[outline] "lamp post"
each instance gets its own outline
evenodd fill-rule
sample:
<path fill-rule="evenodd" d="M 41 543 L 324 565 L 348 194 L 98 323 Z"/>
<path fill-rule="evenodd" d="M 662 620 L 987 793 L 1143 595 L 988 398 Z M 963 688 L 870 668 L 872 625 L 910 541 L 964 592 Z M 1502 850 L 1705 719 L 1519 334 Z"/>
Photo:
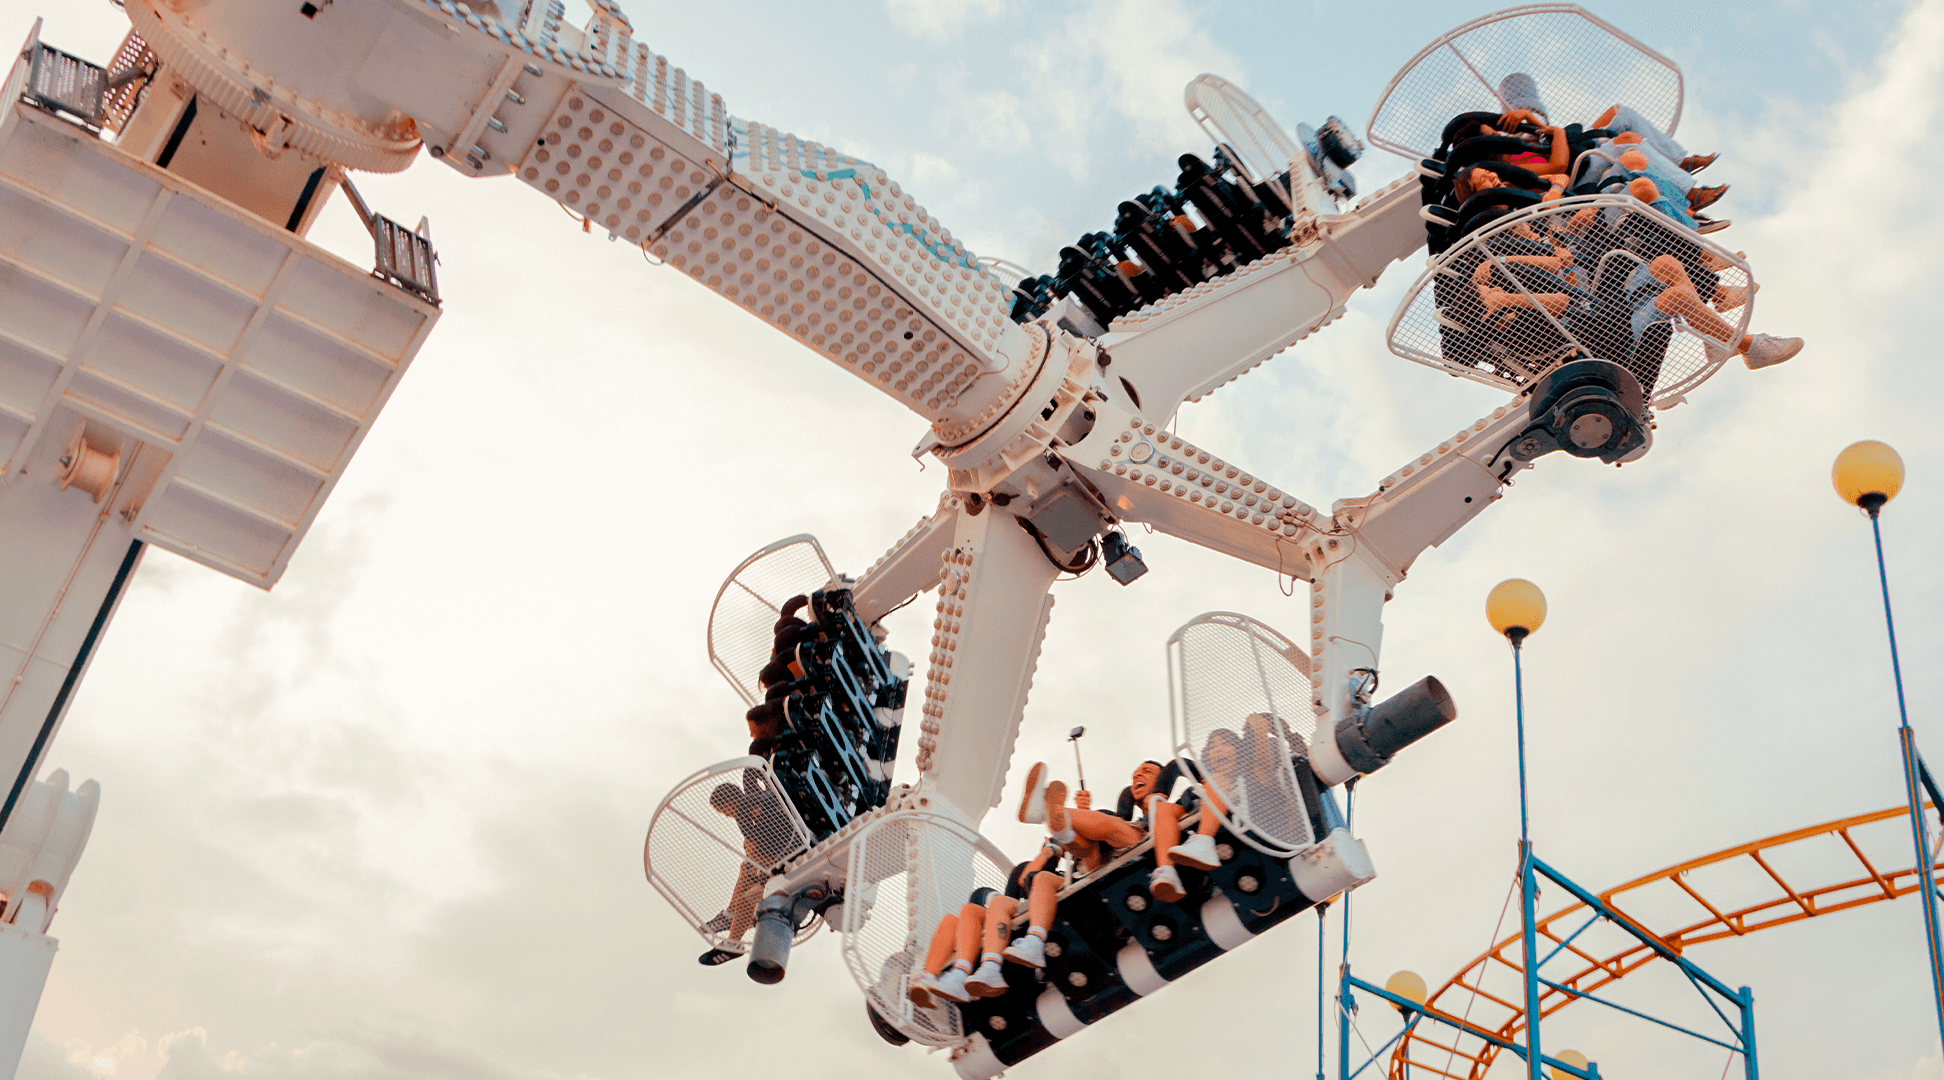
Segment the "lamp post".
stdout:
<path fill-rule="evenodd" d="M 1838 455 L 1832 469 L 1832 481 L 1842 500 L 1863 509 L 1871 520 L 1900 720 L 1898 734 L 1918 873 L 1932 985 L 1940 1035 L 1944 1039 L 1944 942 L 1940 942 L 1938 905 L 1926 823 L 1922 811 L 1922 787 L 1925 769 L 1908 721 L 1881 537 L 1880 511 L 1900 491 L 1904 476 L 1903 462 L 1895 450 L 1880 441 L 1868 440 L 1852 444 Z"/>
<path fill-rule="evenodd" d="M 1540 1009 L 1535 936 L 1535 905 L 1536 887 L 1533 852 L 1529 834 L 1529 818 L 1525 758 L 1521 653 L 1523 641 L 1543 623 L 1546 613 L 1545 598 L 1537 586 L 1527 580 L 1514 578 L 1501 582 L 1487 595 L 1486 612 L 1489 623 L 1511 643 L 1514 658 L 1520 807 L 1520 878 L 1522 905 L 1522 947 L 1525 988 L 1528 1080 L 1543 1080 L 1542 1053 L 1539 1029 Z"/>

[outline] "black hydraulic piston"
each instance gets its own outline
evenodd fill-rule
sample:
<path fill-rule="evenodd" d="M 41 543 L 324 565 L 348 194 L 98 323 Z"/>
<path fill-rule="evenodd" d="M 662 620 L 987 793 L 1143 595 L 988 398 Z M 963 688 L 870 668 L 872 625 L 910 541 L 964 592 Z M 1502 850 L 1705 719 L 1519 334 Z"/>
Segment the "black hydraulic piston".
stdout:
<path fill-rule="evenodd" d="M 1399 750 L 1412 744 L 1456 718 L 1457 710 L 1452 697 L 1440 681 L 1433 676 L 1427 677 L 1362 713 L 1346 717 L 1338 723 L 1335 734 L 1336 744 L 1346 763 L 1362 774 L 1372 773 L 1386 765 Z"/>

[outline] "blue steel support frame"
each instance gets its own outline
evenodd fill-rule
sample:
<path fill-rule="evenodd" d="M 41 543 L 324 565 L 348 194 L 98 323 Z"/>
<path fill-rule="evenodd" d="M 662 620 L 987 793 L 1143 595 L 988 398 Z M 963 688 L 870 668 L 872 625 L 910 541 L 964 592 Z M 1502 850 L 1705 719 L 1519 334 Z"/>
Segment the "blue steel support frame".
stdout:
<path fill-rule="evenodd" d="M 1909 725 L 1884 557 L 1879 515 L 1883 502 L 1864 505 L 1871 520 L 1900 720 L 1898 731 L 1909 814 L 1916 859 L 1914 865 L 1922 872 L 1932 864 L 1927 826 L 1922 810 L 1922 788 L 1930 788 L 1937 811 L 1944 815 L 1944 803 L 1936 798 L 1936 787 L 1917 749 L 1913 730 Z M 1936 885 L 1926 871 L 1924 886 L 1919 889 L 1934 1002 L 1940 1037 L 1944 1039 L 1944 939 L 1940 939 L 1940 918 Z"/>
<path fill-rule="evenodd" d="M 1733 1038 L 1732 1042 L 1717 1039 L 1537 976 L 1537 965 L 1529 965 L 1527 974 L 1531 986 L 1545 985 L 1561 993 L 1600 1004 L 1743 1055 L 1745 1080 L 1759 1080 L 1752 991 L 1747 987 L 1732 989 L 1543 860 L 1532 855 L 1521 877 L 1526 884 L 1541 876 L 1564 889 L 1591 909 L 1595 918 L 1611 922 L 1681 970 L 1703 995 L 1714 994 L 1735 1009 L 1739 1023 L 1714 1006 Z M 1596 1063 L 1581 1070 L 1529 1049 L 1539 1025 L 1537 1010 L 1527 1012 L 1527 1045 L 1394 994 L 1353 976 L 1347 963 L 1343 967 L 1341 997 L 1350 1002 L 1352 987 L 1385 999 L 1405 1012 L 1408 1029 L 1425 1017 L 1515 1053 L 1527 1062 L 1529 1071 L 1552 1065 L 1561 1075 L 1600 1080 Z M 1349 1010 L 1340 1012 L 1340 1079 L 1349 1080 L 1362 1072 L 1369 1062 L 1351 1072 L 1348 1059 Z M 1404 1035 L 1402 1031 L 1376 1052 L 1380 1055 Z"/>
<path fill-rule="evenodd" d="M 1529 630 L 1513 626 L 1506 635 L 1513 648 L 1520 813 L 1520 866 L 1522 966 L 1525 986 L 1526 1046 L 1353 977 L 1349 962 L 1349 903 L 1344 897 L 1343 955 L 1339 994 L 1339 1079 L 1351 1080 L 1409 1032 L 1425 1016 L 1519 1055 L 1526 1061 L 1528 1080 L 1545 1080 L 1544 1068 L 1550 1064 L 1558 1075 L 1600 1080 L 1596 1064 L 1581 1070 L 1544 1055 L 1541 1037 L 1541 984 L 1576 998 L 1584 998 L 1743 1055 L 1745 1080 L 1759 1080 L 1751 989 L 1732 990 L 1649 932 L 1537 857 L 1530 838 L 1523 710 L 1522 644 Z M 1544 957 L 1537 957 L 1535 903 L 1540 875 L 1562 887 L 1594 912 L 1592 919 L 1564 941 L 1568 942 L 1600 918 L 1612 922 L 1680 969 L 1727 1026 L 1739 1045 L 1724 1042 L 1540 977 L 1539 968 L 1564 948 L 1565 942 Z M 1406 1027 L 1353 1072 L 1349 1068 L 1350 1015 L 1357 1009 L 1351 988 L 1366 990 L 1401 1008 L 1407 1018 Z M 1944 1031 L 1944 966 L 1940 966 L 1935 933 L 1935 889 L 1925 889 L 1927 926 L 1932 928 L 1933 970 L 1938 976 L 1940 1023 Z M 1906 767 L 1915 811 L 1918 776 L 1935 789 L 1915 752 L 1914 741 L 1906 737 Z M 1737 1008 L 1740 1021 L 1738 1026 L 1707 995 L 1712 992 Z M 1918 866 L 1927 865 L 1922 822 L 1918 820 Z"/>
<path fill-rule="evenodd" d="M 1535 959 L 1535 905 L 1537 889 L 1534 874 L 1535 859 L 1530 838 L 1523 716 L 1522 642 L 1528 631 L 1523 628 L 1514 628 L 1507 636 L 1513 646 L 1521 825 L 1519 845 L 1520 863 L 1522 961 L 1525 977 L 1525 998 L 1529 1052 L 1523 1055 L 1527 1061 L 1529 1080 L 1544 1080 L 1542 1065 L 1543 1053 L 1539 1022 L 1541 1014 L 1538 969 L 1541 962 Z"/>

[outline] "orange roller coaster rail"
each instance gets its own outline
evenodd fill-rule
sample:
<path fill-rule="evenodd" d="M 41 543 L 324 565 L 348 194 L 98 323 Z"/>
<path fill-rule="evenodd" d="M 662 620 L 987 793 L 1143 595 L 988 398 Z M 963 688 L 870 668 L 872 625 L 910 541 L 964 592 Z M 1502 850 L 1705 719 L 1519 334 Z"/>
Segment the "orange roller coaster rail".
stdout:
<path fill-rule="evenodd" d="M 1859 827 L 1907 815 L 1908 808 L 1901 806 L 1803 828 L 1727 849 L 1674 865 L 1597 894 L 1611 910 L 1678 955 L 1696 944 L 1733 937 L 1907 895 L 1919 889 L 1924 878 L 1915 865 L 1886 872 L 1874 866 L 1850 833 Z M 1473 1029 L 1511 1041 L 1527 1026 L 1524 1003 L 1492 994 L 1483 987 L 1487 972 L 1500 969 L 1524 981 L 1520 933 L 1514 932 L 1465 966 L 1432 995 L 1426 1006 L 1459 1029 L 1455 1033 L 1419 1024 L 1403 1035 L 1390 1060 L 1391 1080 L 1405 1080 L 1409 1068 L 1453 1080 L 1481 1080 L 1501 1048 L 1464 1030 Z M 1590 916 L 1589 904 L 1577 902 L 1538 919 L 1534 929 L 1548 956 L 1572 966 L 1565 977 L 1548 977 L 1568 991 L 1541 984 L 1540 1014 L 1543 1018 L 1643 967 L 1659 956 L 1647 943 L 1634 941 L 1611 955 L 1599 956 L 1574 942 L 1572 930 Z M 1861 876 L 1804 888 L 1787 880 L 1765 856 L 1778 848 L 1821 837 L 1839 838 L 1861 868 Z M 1712 902 L 1687 878 L 1697 869 L 1748 858 L 1781 890 L 1779 895 L 1737 908 Z M 1660 882 L 1671 882 L 1707 911 L 1708 917 L 1669 932 L 1657 932 L 1627 912 L 1623 899 L 1630 893 Z M 1473 995 L 1504 1018 L 1498 1023 L 1458 1020 L 1466 998 Z M 1929 877 L 1935 886 L 1939 867 L 1934 855 Z M 1570 927 L 1564 935 L 1555 927 L 1563 923 Z"/>

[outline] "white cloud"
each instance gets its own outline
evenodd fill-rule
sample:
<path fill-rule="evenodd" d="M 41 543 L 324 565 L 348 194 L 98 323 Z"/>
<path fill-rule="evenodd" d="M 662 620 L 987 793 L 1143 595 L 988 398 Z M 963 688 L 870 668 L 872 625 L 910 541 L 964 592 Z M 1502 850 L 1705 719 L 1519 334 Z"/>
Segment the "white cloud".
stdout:
<path fill-rule="evenodd" d="M 943 476 L 904 457 L 921 425 L 831 366 L 622 246 L 587 237 L 513 184 L 467 184 L 429 165 L 360 183 L 381 205 L 435 209 L 448 294 L 445 318 L 277 591 L 267 597 L 155 552 L 106 641 L 53 760 L 105 782 L 102 817 L 54 927 L 63 940 L 21 1076 L 33 1079 L 718 1076 L 729 1054 L 785 1059 L 805 1078 L 950 1076 L 945 1062 L 876 1042 L 828 935 L 805 945 L 778 988 L 693 963 L 701 945 L 644 883 L 636 859 L 649 811 L 680 775 L 740 750 L 736 704 L 698 645 L 716 582 L 745 553 L 787 532 L 816 531 L 842 568 L 860 570 L 932 505 Z M 1879 76 L 1815 117 L 1830 140 L 1854 137 L 1838 118 L 1878 118 L 1861 168 L 1841 143 L 1774 125 L 1725 139 L 1724 177 L 1771 172 L 1797 188 L 1727 235 L 1756 261 L 1761 327 L 1811 337 L 1808 352 L 1773 372 L 1726 371 L 1662 421 L 1653 455 L 1618 472 L 1555 456 L 1410 575 L 1388 615 L 1386 685 L 1436 670 L 1459 697 L 1462 720 L 1363 785 L 1358 819 L 1384 877 L 1357 897 L 1361 972 L 1413 967 L 1435 982 L 1477 951 L 1502 902 L 1514 816 L 1507 658 L 1478 615 L 1484 589 L 1514 573 L 1542 581 L 1555 614 L 1527 655 L 1541 849 L 1593 887 L 1734 842 L 1890 801 L 1896 787 L 1867 538 L 1821 486 L 1835 448 L 1869 434 L 1896 441 L 1913 470 L 1887 528 L 1914 702 L 1935 717 L 1944 676 L 1915 660 L 1944 648 L 1944 573 L 1924 557 L 1944 523 L 1934 484 L 1944 453 L 1928 413 L 1944 384 L 1934 362 L 1930 247 L 1944 225 L 1929 195 L 1944 149 L 1925 137 L 1943 88 L 1944 3 L 1914 7 Z M 911 122 L 909 186 L 950 199 L 983 184 L 999 194 L 955 231 L 1071 238 L 1042 209 L 1055 195 L 963 155 L 953 139 L 1026 135 L 1101 217 L 1138 181 L 1103 167 L 1135 139 L 1157 154 L 1202 146 L 1179 101 L 1182 82 L 1205 69 L 1242 81 L 1250 45 L 1167 0 L 1087 0 L 999 66 L 969 67 L 957 107 L 991 97 L 1006 123 L 938 136 Z M 1318 504 L 1353 494 L 1497 403 L 1498 395 L 1384 356 L 1382 326 L 1413 268 L 1401 267 L 1323 334 L 1185 413 L 1183 432 Z M 1267 578 L 1161 536 L 1136 536 L 1155 572 L 1125 590 L 1098 576 L 1062 585 L 1018 756 L 1066 761 L 1066 728 L 1088 723 L 1088 774 L 1112 777 L 1167 738 L 1161 641 L 1196 611 L 1231 607 L 1290 630 L 1301 616 Z M 1817 1077 L 1903 1077 L 1929 1046 L 1868 1037 L 1819 1049 L 1817 1030 L 1884 1032 L 1928 1024 L 1920 979 L 1889 994 L 1881 972 L 1916 972 L 1908 911 L 1887 906 L 1696 954 L 1758 988 L 1770 1057 Z M 1019 1077 L 1258 1071 L 1303 1052 L 1316 943 L 1303 919 L 1015 1071 Z M 1631 1028 L 1569 1030 L 1560 1029 L 1617 1076 L 1675 1073 Z M 964 33 L 998 4 L 893 5 L 922 37 Z M 894 624 L 893 646 L 926 638 L 921 603 Z M 956 106 L 914 77 L 901 92 L 943 114 Z M 1213 1055 L 1179 1045 L 1176 1032 L 1228 1032 Z M 1011 851 L 1029 832 L 995 814 L 989 831 Z M 771 96 L 838 93 L 778 79 Z M 340 219 L 352 257 L 369 246 Z"/>
<path fill-rule="evenodd" d="M 942 42 L 955 38 L 969 23 L 998 17 L 1006 9 L 1006 0 L 885 0 L 887 14 L 894 25 L 909 34 Z"/>
<path fill-rule="evenodd" d="M 1199 147 L 1205 138 L 1186 113 L 1182 90 L 1194 76 L 1211 71 L 1242 82 L 1241 65 L 1182 0 L 1089 0 L 1062 16 L 1056 31 L 1037 36 L 1020 45 L 1021 76 L 1047 133 L 1040 141 L 1041 151 L 1078 181 L 1087 179 L 1092 152 L 1088 134 L 1103 113 L 1129 122 L 1139 143 L 1162 148 Z"/>

